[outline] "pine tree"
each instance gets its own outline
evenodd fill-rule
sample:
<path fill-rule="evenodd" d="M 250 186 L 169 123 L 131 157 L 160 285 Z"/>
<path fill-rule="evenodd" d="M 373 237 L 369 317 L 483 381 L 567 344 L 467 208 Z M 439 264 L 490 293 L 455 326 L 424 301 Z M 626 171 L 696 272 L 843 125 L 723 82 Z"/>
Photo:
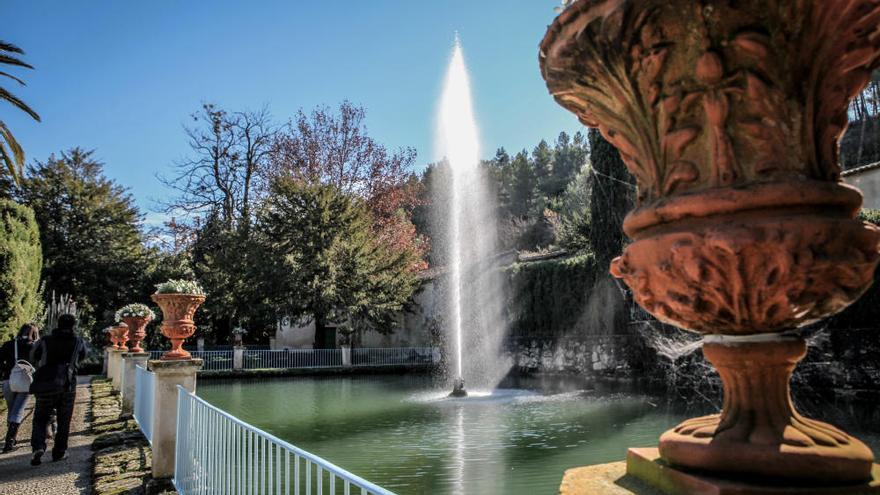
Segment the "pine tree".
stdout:
<path fill-rule="evenodd" d="M 589 129 L 589 139 L 591 152 L 590 159 L 592 166 L 590 238 L 590 243 L 597 260 L 602 267 L 608 267 L 612 259 L 620 255 L 625 244 L 625 236 L 622 231 L 623 219 L 632 207 L 635 190 L 632 177 L 628 172 L 617 150 L 595 129 Z"/>
<path fill-rule="evenodd" d="M 294 318 L 313 318 L 316 325 L 316 337 L 322 334 L 328 324 L 350 318 L 382 333 L 392 332 L 395 315 L 414 292 L 417 282 L 412 266 L 412 253 L 387 242 L 376 235 L 372 214 L 362 200 L 342 192 L 334 185 L 316 183 L 301 179 L 279 178 L 273 182 L 270 195 L 258 218 L 257 226 L 262 262 L 254 266 L 255 272 L 251 279 L 263 284 L 262 293 L 275 295 L 274 303 L 287 316 Z"/>
<path fill-rule="evenodd" d="M 82 323 L 86 328 L 96 321 L 110 324 L 114 310 L 136 297 L 145 297 L 143 276 L 148 263 L 140 229 L 141 215 L 126 190 L 103 175 L 103 164 L 94 159 L 92 151 L 74 148 L 57 157 L 53 155 L 47 161 L 28 167 L 19 195 L 20 202 L 32 208 L 39 228 L 44 262 L 42 272 L 47 293 L 67 294 L 73 297 L 82 313 Z"/>

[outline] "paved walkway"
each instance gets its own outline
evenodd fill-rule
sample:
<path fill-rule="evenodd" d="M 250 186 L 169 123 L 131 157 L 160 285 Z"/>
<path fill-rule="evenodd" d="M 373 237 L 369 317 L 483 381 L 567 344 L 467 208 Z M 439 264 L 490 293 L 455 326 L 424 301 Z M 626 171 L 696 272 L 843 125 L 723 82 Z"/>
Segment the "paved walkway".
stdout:
<path fill-rule="evenodd" d="M 25 418 L 18 435 L 19 448 L 7 454 L 0 454 L 0 495 L 51 495 L 86 494 L 90 492 L 91 460 L 92 456 L 91 445 L 94 437 L 88 433 L 89 425 L 87 417 L 91 395 L 89 385 L 90 377 L 79 377 L 78 388 L 68 452 L 70 458 L 59 462 L 51 462 L 51 455 L 47 453 L 43 458 L 43 464 L 38 467 L 30 466 L 30 439 L 34 398 L 30 399 Z M 0 435 L 6 435 L 6 417 L 4 412 L 0 418 Z"/>

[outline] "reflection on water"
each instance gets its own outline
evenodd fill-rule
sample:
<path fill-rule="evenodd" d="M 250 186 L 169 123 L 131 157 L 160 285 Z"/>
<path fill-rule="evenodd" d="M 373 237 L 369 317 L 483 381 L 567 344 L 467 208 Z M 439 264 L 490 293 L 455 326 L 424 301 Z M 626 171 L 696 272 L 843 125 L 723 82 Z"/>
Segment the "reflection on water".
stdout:
<path fill-rule="evenodd" d="M 198 395 L 250 423 L 399 494 L 532 494 L 555 493 L 565 468 L 623 460 L 627 447 L 655 445 L 659 434 L 682 419 L 704 411 L 674 411 L 665 402 L 641 393 L 616 393 L 594 389 L 577 381 L 567 384 L 557 379 L 546 381 L 522 381 L 494 391 L 470 391 L 467 398 L 447 399 L 448 390 L 428 377 L 414 375 L 325 378 L 303 377 L 240 381 L 203 381 L 199 385 Z M 865 439 L 872 443 L 877 437 L 871 434 Z"/>

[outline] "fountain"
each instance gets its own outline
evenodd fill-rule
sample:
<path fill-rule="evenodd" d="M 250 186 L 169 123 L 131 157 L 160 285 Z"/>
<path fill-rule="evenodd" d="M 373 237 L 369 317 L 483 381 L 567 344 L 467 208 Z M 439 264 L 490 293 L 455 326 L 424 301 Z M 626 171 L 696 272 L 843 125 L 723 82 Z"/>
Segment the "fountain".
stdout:
<path fill-rule="evenodd" d="M 510 362 L 500 356 L 500 348 L 505 329 L 502 307 L 502 285 L 501 272 L 496 260 L 495 207 L 486 177 L 480 163 L 479 135 L 474 115 L 469 78 L 460 41 L 456 35 L 439 106 L 436 141 L 438 155 L 443 158 L 435 201 L 440 207 L 435 209 L 434 238 L 445 248 L 443 254 L 446 267 L 448 346 L 454 361 L 453 391 L 451 396 L 460 397 L 468 395 L 464 388 L 465 377 L 471 386 L 493 388 L 510 368 Z M 468 355 L 464 356 L 463 349 L 468 349 Z"/>

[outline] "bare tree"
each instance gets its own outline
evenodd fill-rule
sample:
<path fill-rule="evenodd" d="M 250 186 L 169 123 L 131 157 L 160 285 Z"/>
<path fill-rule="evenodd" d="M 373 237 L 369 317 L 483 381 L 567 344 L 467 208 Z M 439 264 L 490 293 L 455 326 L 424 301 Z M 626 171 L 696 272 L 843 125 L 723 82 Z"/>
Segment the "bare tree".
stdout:
<path fill-rule="evenodd" d="M 177 198 L 164 205 L 167 213 L 190 220 L 215 215 L 226 228 L 250 225 L 254 202 L 259 199 L 260 192 L 265 190 L 263 183 L 267 173 L 268 157 L 275 138 L 276 129 L 266 108 L 256 111 L 245 111 L 229 113 L 211 104 L 203 104 L 202 109 L 192 115 L 195 126 L 184 128 L 194 156 L 175 165 L 175 173 L 169 177 L 160 177 L 161 182 L 180 193 Z"/>

